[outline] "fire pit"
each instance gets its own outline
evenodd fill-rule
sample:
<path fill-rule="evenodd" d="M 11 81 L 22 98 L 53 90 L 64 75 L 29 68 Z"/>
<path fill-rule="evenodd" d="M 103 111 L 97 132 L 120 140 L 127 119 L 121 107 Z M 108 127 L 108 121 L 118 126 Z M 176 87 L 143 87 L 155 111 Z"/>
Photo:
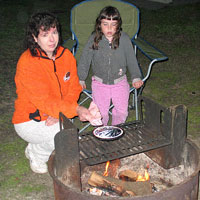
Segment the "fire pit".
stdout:
<path fill-rule="evenodd" d="M 119 199 L 128 200 L 134 199 L 139 200 L 155 200 L 159 199 L 166 200 L 172 199 L 173 200 L 196 200 L 198 193 L 198 187 L 200 163 L 199 158 L 199 149 L 190 141 L 186 139 L 186 124 L 187 112 L 185 106 L 177 106 L 166 108 L 142 96 L 139 100 L 141 121 L 132 122 L 124 124 L 119 126 L 124 130 L 125 134 L 120 139 L 112 141 L 102 141 L 94 137 L 91 132 L 78 134 L 76 127 L 62 115 L 60 116 L 61 131 L 55 136 L 55 150 L 52 154 L 48 162 L 49 172 L 53 180 L 54 185 L 55 199 L 90 200 L 110 199 L 115 200 Z M 143 154 L 162 168 L 166 170 L 183 166 L 184 171 L 189 171 L 181 182 L 160 191 L 146 195 L 140 195 L 128 197 L 120 197 L 98 196 L 87 193 L 83 190 L 85 186 L 82 181 L 81 176 L 86 168 L 90 167 L 96 171 L 104 162 L 118 159 L 125 160 L 133 156 L 141 155 Z"/>

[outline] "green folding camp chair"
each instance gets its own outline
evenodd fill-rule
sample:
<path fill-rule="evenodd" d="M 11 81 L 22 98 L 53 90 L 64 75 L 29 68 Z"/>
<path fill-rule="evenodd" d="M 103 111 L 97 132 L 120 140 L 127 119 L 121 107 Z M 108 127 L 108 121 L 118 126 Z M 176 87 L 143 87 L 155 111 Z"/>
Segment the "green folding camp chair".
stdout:
<path fill-rule="evenodd" d="M 133 43 L 136 54 L 137 48 L 149 59 L 149 63 L 147 72 L 143 79 L 144 83 L 149 78 L 152 66 L 155 62 L 163 61 L 168 59 L 166 55 L 162 52 L 143 39 L 138 37 L 139 25 L 139 9 L 134 5 L 124 1 L 118 0 L 86 0 L 74 6 L 71 10 L 71 18 L 70 20 L 72 36 L 71 40 L 67 40 L 64 46 L 70 48 L 73 53 L 78 61 L 80 57 L 82 50 L 88 39 L 94 29 L 95 21 L 101 9 L 107 6 L 111 6 L 116 7 L 119 11 L 121 15 L 122 19 L 122 27 L 123 31 L 127 33 L 131 39 Z M 138 90 L 132 87 L 130 90 L 130 94 L 134 94 L 133 95 L 131 106 L 135 108 L 136 120 L 139 120 L 138 109 L 137 102 L 138 94 L 141 94 L 143 87 Z M 92 91 L 87 89 L 82 91 L 86 95 L 84 99 L 79 102 L 80 106 L 87 101 L 92 99 Z M 79 132 L 83 131 L 91 125 L 89 123 L 83 127 Z M 110 108 L 114 107 L 111 104 Z"/>

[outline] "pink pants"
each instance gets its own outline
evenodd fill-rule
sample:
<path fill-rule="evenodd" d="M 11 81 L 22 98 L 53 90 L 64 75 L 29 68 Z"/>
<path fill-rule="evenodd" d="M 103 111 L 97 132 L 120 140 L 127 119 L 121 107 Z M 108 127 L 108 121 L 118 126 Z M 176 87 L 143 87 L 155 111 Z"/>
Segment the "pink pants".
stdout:
<path fill-rule="evenodd" d="M 104 125 L 107 125 L 109 120 L 109 108 L 112 100 L 114 107 L 112 110 L 112 125 L 116 125 L 119 124 L 124 123 L 128 115 L 128 109 L 129 93 L 130 87 L 127 81 L 127 77 L 118 83 L 113 85 L 110 85 L 104 84 L 92 78 L 92 93 L 93 101 L 95 102 L 99 109 L 102 116 L 102 121 Z"/>

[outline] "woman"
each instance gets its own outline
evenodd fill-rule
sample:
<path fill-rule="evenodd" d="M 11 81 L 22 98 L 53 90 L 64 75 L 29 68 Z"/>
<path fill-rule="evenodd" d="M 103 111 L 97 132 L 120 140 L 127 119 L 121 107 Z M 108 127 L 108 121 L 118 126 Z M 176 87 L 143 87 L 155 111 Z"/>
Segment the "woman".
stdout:
<path fill-rule="evenodd" d="M 15 109 L 12 121 L 16 131 L 19 136 L 29 143 L 25 151 L 26 156 L 30 161 L 30 166 L 33 171 L 37 173 L 47 173 L 47 162 L 51 153 L 54 149 L 54 137 L 59 131 L 59 124 L 58 122 L 59 112 L 61 112 L 69 118 L 72 118 L 78 115 L 81 121 L 98 121 L 100 117 L 98 112 L 91 114 L 90 110 L 78 105 L 77 102 L 81 91 L 82 91 L 77 74 L 76 63 L 75 59 L 69 50 L 65 49 L 61 46 L 61 32 L 60 25 L 56 17 L 53 14 L 46 12 L 34 14 L 30 19 L 27 28 L 26 44 L 27 49 L 21 56 L 18 62 L 15 79 L 17 98 L 15 102 Z M 97 114 L 99 116 L 93 116 Z"/>

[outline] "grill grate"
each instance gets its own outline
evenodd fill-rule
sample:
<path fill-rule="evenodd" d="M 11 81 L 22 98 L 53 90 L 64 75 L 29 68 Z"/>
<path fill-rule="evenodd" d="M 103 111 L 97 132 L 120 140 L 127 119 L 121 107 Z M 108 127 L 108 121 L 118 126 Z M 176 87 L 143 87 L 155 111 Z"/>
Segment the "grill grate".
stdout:
<path fill-rule="evenodd" d="M 121 158 L 150 150 L 165 146 L 171 144 L 171 140 L 170 140 L 165 137 L 160 133 L 156 133 L 146 126 L 140 122 L 133 122 L 124 124 L 118 127 L 123 129 L 124 133 L 123 136 L 116 140 L 109 141 L 101 140 L 93 136 L 92 132 L 83 133 L 83 131 L 80 135 L 79 139 L 80 157 L 80 161 L 84 161 L 88 165 L 93 165 L 108 161 L 109 160 L 113 160 L 119 158 Z"/>

